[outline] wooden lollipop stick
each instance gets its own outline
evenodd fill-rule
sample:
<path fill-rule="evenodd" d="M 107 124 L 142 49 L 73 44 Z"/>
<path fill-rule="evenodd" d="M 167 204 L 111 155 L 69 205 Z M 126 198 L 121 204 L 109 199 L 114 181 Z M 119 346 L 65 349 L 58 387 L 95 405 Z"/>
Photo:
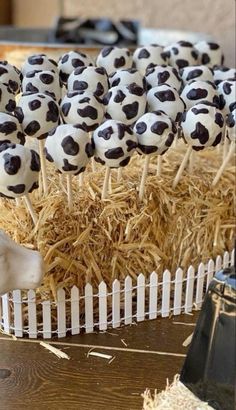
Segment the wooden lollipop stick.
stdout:
<path fill-rule="evenodd" d="M 161 155 L 158 155 L 157 160 L 157 170 L 156 174 L 159 178 L 161 176 L 162 170 L 162 161 L 163 159 Z"/>
<path fill-rule="evenodd" d="M 83 173 L 80 173 L 79 176 L 79 187 L 82 187 L 83 183 Z"/>
<path fill-rule="evenodd" d="M 96 167 L 94 158 L 92 156 L 91 161 L 92 172 L 96 172 Z"/>
<path fill-rule="evenodd" d="M 150 159 L 150 155 L 146 155 L 145 157 L 144 166 L 142 173 L 141 181 L 140 183 L 139 194 L 139 198 L 142 202 L 144 196 L 145 188 L 145 184 L 148 172 Z"/>
<path fill-rule="evenodd" d="M 193 171 L 194 163 L 195 153 L 192 149 L 192 152 L 191 152 L 188 164 L 188 169 L 189 173 L 192 173 Z"/>
<path fill-rule="evenodd" d="M 212 184 L 213 187 L 217 184 L 223 173 L 228 163 L 233 155 L 235 151 L 235 143 L 236 142 L 232 141 L 229 148 L 228 152 L 226 156 L 213 181 Z"/>
<path fill-rule="evenodd" d="M 48 192 L 48 183 L 47 179 L 46 162 L 44 152 L 44 140 L 39 140 L 39 151 L 41 166 L 42 175 L 43 185 L 43 190 L 46 195 Z"/>
<path fill-rule="evenodd" d="M 38 221 L 38 217 L 33 208 L 32 203 L 28 194 L 27 194 L 24 196 L 24 200 L 27 208 L 31 216 L 34 223 L 34 225 L 36 225 Z"/>
<path fill-rule="evenodd" d="M 102 200 L 106 199 L 107 197 L 109 184 L 110 174 L 110 168 L 108 167 L 106 167 L 106 170 L 104 180 L 102 192 Z"/>
<path fill-rule="evenodd" d="M 117 182 L 120 182 L 122 178 L 122 169 L 120 166 L 117 171 Z"/>
<path fill-rule="evenodd" d="M 229 140 L 226 136 L 226 132 L 225 135 L 223 145 L 223 156 L 222 160 L 224 161 L 225 157 L 226 158 L 229 148 Z"/>
<path fill-rule="evenodd" d="M 69 211 L 72 211 L 73 207 L 73 198 L 72 183 L 72 179 L 71 174 L 67 174 L 67 195 Z"/>
<path fill-rule="evenodd" d="M 21 205 L 21 201 L 20 198 L 16 198 L 15 200 L 16 204 L 16 206 L 20 206 Z"/>
<path fill-rule="evenodd" d="M 190 145 L 187 150 L 180 166 L 173 182 L 172 188 L 176 188 L 177 184 L 178 184 L 180 179 L 187 164 L 192 150 L 192 148 Z"/>

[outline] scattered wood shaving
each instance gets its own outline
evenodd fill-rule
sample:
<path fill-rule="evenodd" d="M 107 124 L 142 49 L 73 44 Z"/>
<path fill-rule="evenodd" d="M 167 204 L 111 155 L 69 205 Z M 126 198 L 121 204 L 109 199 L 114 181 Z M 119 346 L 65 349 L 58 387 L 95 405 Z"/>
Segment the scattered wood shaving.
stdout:
<path fill-rule="evenodd" d="M 107 363 L 110 364 L 115 360 L 116 356 L 112 356 L 114 357 Z"/>
<path fill-rule="evenodd" d="M 11 338 L 15 341 L 17 341 L 18 340 L 16 336 L 5 331 L 0 327 L 0 333 L 7 336 Z"/>
<path fill-rule="evenodd" d="M 178 325 L 192 326 L 196 326 L 196 323 L 191 323 L 179 322 L 175 321 L 177 322 L 172 322 L 173 324 Z"/>
<path fill-rule="evenodd" d="M 109 360 L 113 358 L 111 355 L 109 355 L 97 352 L 92 351 L 88 353 L 89 356 L 93 356 L 98 357 Z"/>
<path fill-rule="evenodd" d="M 51 352 L 52 353 L 54 354 L 59 358 L 65 359 L 69 360 L 70 358 L 66 353 L 55 347 L 49 344 L 44 342 L 40 342 L 40 345 Z"/>
<path fill-rule="evenodd" d="M 182 346 L 187 347 L 189 346 L 192 340 L 193 334 L 192 332 L 184 341 L 182 344 Z"/>
<path fill-rule="evenodd" d="M 123 338 L 122 340 L 121 338 L 121 341 L 126 348 L 128 345 Z"/>

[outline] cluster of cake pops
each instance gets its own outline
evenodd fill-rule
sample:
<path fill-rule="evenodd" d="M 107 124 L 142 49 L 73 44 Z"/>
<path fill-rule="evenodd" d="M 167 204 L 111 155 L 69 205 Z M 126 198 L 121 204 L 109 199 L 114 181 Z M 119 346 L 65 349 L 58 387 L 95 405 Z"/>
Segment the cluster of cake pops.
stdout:
<path fill-rule="evenodd" d="M 71 210 L 73 204 L 71 184 L 71 176 L 83 174 L 88 164 L 92 159 L 92 169 L 96 172 L 94 161 L 105 166 L 106 170 L 102 194 L 103 200 L 107 197 L 110 172 L 112 168 L 120 169 L 128 165 L 132 155 L 137 152 L 145 157 L 138 198 L 143 199 L 150 157 L 158 155 L 157 175 L 161 175 L 161 158 L 178 137 L 182 137 L 188 146 L 186 153 L 173 183 L 173 188 L 177 185 L 192 152 L 219 145 L 224 138 L 231 141 L 230 147 L 226 150 L 222 165 L 213 183 L 218 181 L 234 150 L 235 138 L 235 83 L 236 73 L 234 69 L 223 66 L 223 54 L 218 44 L 203 41 L 194 45 L 186 41 L 180 41 L 165 48 L 155 45 L 137 48 L 133 54 L 126 48 L 108 47 L 103 48 L 95 61 L 80 51 L 70 51 L 61 56 L 57 62 L 42 54 L 30 56 L 24 63 L 20 71 L 15 67 L 4 61 L 0 61 L 0 194 L 10 198 L 25 197 L 34 220 L 37 220 L 30 203 L 28 194 L 38 187 L 39 172 L 41 167 L 44 194 L 48 194 L 48 184 L 46 159 L 52 163 L 58 171 L 67 175 L 68 204 Z M 38 142 L 38 152 L 24 147 L 26 137 L 35 138 Z"/>

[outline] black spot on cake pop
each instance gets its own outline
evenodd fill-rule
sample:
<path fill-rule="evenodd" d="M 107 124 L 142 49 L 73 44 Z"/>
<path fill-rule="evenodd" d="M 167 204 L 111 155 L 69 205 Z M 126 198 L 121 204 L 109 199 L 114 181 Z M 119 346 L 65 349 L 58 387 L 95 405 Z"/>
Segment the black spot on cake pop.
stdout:
<path fill-rule="evenodd" d="M 75 171 L 79 168 L 78 167 L 71 164 L 69 162 L 67 159 L 63 159 L 64 166 L 62 167 L 63 171 L 67 172 L 68 171 Z"/>
<path fill-rule="evenodd" d="M 222 128 L 224 124 L 224 120 L 222 114 L 220 113 L 216 113 L 215 116 L 215 123 L 221 127 Z"/>
<path fill-rule="evenodd" d="M 113 128 L 111 127 L 106 127 L 108 128 L 104 128 L 104 129 L 99 131 L 98 133 L 98 137 L 103 138 L 105 140 L 109 140 L 111 137 L 113 133 Z"/>
<path fill-rule="evenodd" d="M 68 155 L 74 156 L 78 154 L 79 152 L 79 144 L 75 141 L 74 140 L 71 136 L 66 136 L 61 143 L 61 145 L 63 149 L 64 152 Z"/>
<path fill-rule="evenodd" d="M 147 127 L 146 123 L 142 121 L 140 123 L 139 121 L 136 125 L 136 130 L 137 134 L 141 135 L 142 134 L 146 131 Z"/>
<path fill-rule="evenodd" d="M 38 121 L 34 120 L 30 122 L 25 129 L 25 132 L 28 136 L 32 136 L 37 133 L 40 129 L 40 125 Z"/>
<path fill-rule="evenodd" d="M 200 108 L 194 107 L 193 106 L 192 111 L 195 115 L 202 114 L 208 114 L 209 112 L 210 111 L 206 108 Z"/>
<path fill-rule="evenodd" d="M 173 91 L 171 90 L 165 90 L 163 91 L 158 91 L 154 93 L 155 96 L 158 100 L 162 102 L 169 101 L 175 101 L 175 96 Z"/>
<path fill-rule="evenodd" d="M 3 122 L 5 123 L 0 124 L 0 133 L 5 134 L 6 136 L 12 133 L 17 130 L 17 126 L 15 122 L 7 121 Z"/>
<path fill-rule="evenodd" d="M 150 53 L 147 49 L 143 48 L 144 49 L 141 49 L 138 55 L 138 59 L 146 59 L 150 57 Z"/>
<path fill-rule="evenodd" d="M 122 157 L 123 155 L 124 157 L 124 152 L 122 148 L 121 147 L 117 147 L 117 148 L 108 149 L 105 153 L 105 157 L 109 159 L 118 159 Z"/>
<path fill-rule="evenodd" d="M 127 147 L 127 152 L 129 152 L 137 148 L 137 143 L 135 141 L 131 140 L 128 140 L 127 139 L 126 144 L 128 148 Z"/>
<path fill-rule="evenodd" d="M 115 58 L 114 63 L 114 67 L 118 69 L 119 68 L 123 67 L 124 66 L 126 62 L 124 57 L 122 56 L 119 58 Z"/>
<path fill-rule="evenodd" d="M 41 167 L 40 166 L 40 158 L 38 154 L 38 153 L 33 150 L 29 150 L 31 151 L 31 161 L 30 168 L 32 171 L 39 172 Z"/>
<path fill-rule="evenodd" d="M 88 87 L 88 83 L 84 81 L 81 81 L 75 80 L 73 84 L 73 88 L 74 90 L 83 91 L 87 89 Z"/>
<path fill-rule="evenodd" d="M 135 118 L 137 115 L 139 106 L 138 102 L 134 102 L 130 104 L 128 104 L 122 107 L 122 110 L 125 114 L 127 119 L 129 120 Z"/>
<path fill-rule="evenodd" d="M 166 128 L 167 130 L 168 128 L 168 124 L 166 122 L 160 121 L 156 121 L 153 125 L 152 123 L 151 130 L 152 132 L 159 135 L 162 135 Z"/>
<path fill-rule="evenodd" d="M 91 143 L 87 143 L 85 147 L 85 151 L 89 159 L 90 158 L 94 155 L 94 149 L 92 144 Z"/>
<path fill-rule="evenodd" d="M 54 162 L 53 158 L 52 157 L 48 152 L 47 148 L 45 146 L 44 151 L 45 155 L 47 160 L 52 163 Z"/>
<path fill-rule="evenodd" d="M 7 186 L 7 189 L 12 192 L 16 194 L 20 194 L 24 193 L 26 188 L 24 184 L 17 184 L 19 185 L 11 186 Z"/>
<path fill-rule="evenodd" d="M 119 164 L 120 167 L 124 167 L 128 165 L 130 161 L 130 157 L 126 157 L 126 158 L 122 160 Z"/>
<path fill-rule="evenodd" d="M 195 130 L 191 133 L 191 137 L 194 139 L 199 139 L 199 142 L 203 145 L 207 143 L 209 139 L 209 134 L 208 130 L 204 125 L 199 122 L 197 122 L 196 125 Z"/>
<path fill-rule="evenodd" d="M 97 119 L 98 117 L 97 109 L 91 106 L 86 106 L 85 108 L 81 109 L 77 109 L 78 114 L 82 117 L 84 118 L 88 117 L 92 119 L 93 120 Z"/>
<path fill-rule="evenodd" d="M 3 155 L 4 163 L 4 168 L 5 172 L 9 175 L 13 175 L 17 174 L 21 166 L 21 158 L 18 156 L 17 155 L 15 156 L 8 153 L 6 153 Z"/>
<path fill-rule="evenodd" d="M 34 101 L 30 101 L 28 104 L 30 110 L 32 111 L 36 110 L 41 107 L 41 101 L 37 100 L 32 100 Z"/>
<path fill-rule="evenodd" d="M 126 95 L 120 90 L 118 90 L 114 98 L 114 102 L 119 103 L 120 103 L 125 99 Z"/>
<path fill-rule="evenodd" d="M 208 91 L 204 89 L 198 88 L 193 88 L 187 93 L 186 97 L 190 100 L 197 100 L 206 98 L 208 94 Z"/>
<path fill-rule="evenodd" d="M 102 57 L 106 57 L 107 56 L 111 53 L 114 48 L 115 47 L 107 47 L 103 48 L 101 53 L 102 55 Z"/>

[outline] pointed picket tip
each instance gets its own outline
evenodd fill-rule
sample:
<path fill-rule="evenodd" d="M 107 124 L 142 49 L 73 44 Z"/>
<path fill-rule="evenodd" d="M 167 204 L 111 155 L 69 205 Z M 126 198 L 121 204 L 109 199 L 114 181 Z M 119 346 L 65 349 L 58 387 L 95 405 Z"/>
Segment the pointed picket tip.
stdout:
<path fill-rule="evenodd" d="M 27 292 L 28 302 L 35 302 L 36 296 L 36 294 L 34 290 L 32 289 L 31 289 Z"/>
<path fill-rule="evenodd" d="M 170 281 L 171 277 L 171 275 L 170 271 L 166 269 L 163 274 L 163 282 L 165 282 Z"/>
<path fill-rule="evenodd" d="M 127 285 L 131 285 L 132 287 L 132 279 L 130 275 L 128 275 L 127 277 L 126 275 L 125 282 L 126 287 Z"/>
<path fill-rule="evenodd" d="M 89 283 L 88 282 L 85 286 L 85 293 L 92 293 L 93 289 L 92 285 Z"/>
<path fill-rule="evenodd" d="M 101 282 L 100 283 L 98 289 L 99 287 L 99 293 L 106 293 L 107 291 L 107 286 L 105 282 L 103 281 Z"/>
<path fill-rule="evenodd" d="M 138 276 L 137 281 L 138 286 L 144 286 L 145 284 L 145 278 L 144 274 L 140 273 Z"/>

